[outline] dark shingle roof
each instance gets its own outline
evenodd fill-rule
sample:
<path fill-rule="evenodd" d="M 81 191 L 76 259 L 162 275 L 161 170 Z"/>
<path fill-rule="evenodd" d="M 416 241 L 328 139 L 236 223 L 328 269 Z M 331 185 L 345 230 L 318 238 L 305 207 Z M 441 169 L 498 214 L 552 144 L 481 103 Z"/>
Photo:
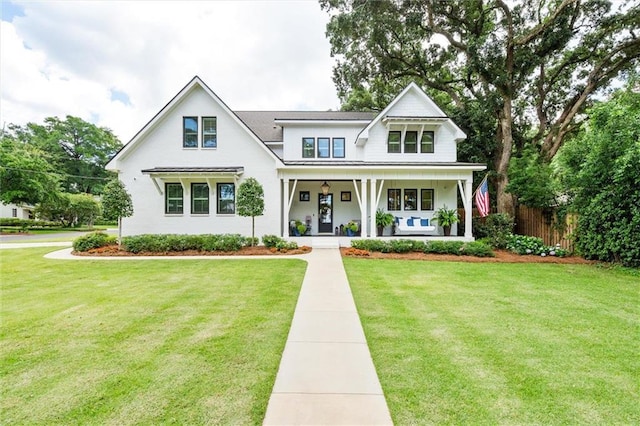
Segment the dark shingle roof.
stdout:
<path fill-rule="evenodd" d="M 235 111 L 238 117 L 264 142 L 283 142 L 283 134 L 282 127 L 274 122 L 277 120 L 316 121 L 371 121 L 377 114 L 374 112 L 354 112 L 332 111 Z"/>

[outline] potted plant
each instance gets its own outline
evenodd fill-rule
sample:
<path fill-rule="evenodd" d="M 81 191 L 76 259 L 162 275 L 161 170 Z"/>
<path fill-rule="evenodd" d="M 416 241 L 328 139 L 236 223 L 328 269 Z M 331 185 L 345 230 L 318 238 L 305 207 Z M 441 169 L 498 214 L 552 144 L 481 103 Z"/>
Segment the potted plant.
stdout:
<path fill-rule="evenodd" d="M 347 234 L 347 236 L 355 236 L 358 230 L 358 225 L 356 222 L 352 221 L 349 221 L 345 227 Z"/>
<path fill-rule="evenodd" d="M 445 236 L 449 236 L 451 231 L 451 226 L 459 221 L 456 209 L 448 209 L 446 205 L 445 205 L 437 210 L 432 220 L 433 221 L 438 223 L 443 229 Z"/>
<path fill-rule="evenodd" d="M 389 226 L 394 222 L 394 217 L 391 213 L 387 213 L 381 209 L 376 210 L 376 220 L 377 232 L 378 236 L 382 236 L 385 227 Z"/>
<path fill-rule="evenodd" d="M 298 235 L 303 235 L 305 234 L 307 230 L 307 225 L 302 222 L 298 220 L 296 222 L 296 228 Z"/>

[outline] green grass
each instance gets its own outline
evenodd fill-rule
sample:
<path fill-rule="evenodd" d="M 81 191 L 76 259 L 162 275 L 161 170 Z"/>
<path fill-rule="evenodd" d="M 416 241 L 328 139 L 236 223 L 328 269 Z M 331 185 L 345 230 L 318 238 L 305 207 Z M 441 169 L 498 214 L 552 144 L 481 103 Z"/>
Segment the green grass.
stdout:
<path fill-rule="evenodd" d="M 6 424 L 261 424 L 270 395 L 306 266 L 303 261 L 292 259 L 262 260 L 57 261 L 43 259 L 42 255 L 51 249 L 0 250 L 2 284 L 0 377 L 2 393 L 0 419 Z"/>
<path fill-rule="evenodd" d="M 345 258 L 344 262 L 369 345 L 394 422 L 399 425 L 422 424 L 640 424 L 640 278 L 629 273 L 584 265 L 492 264 L 374 260 Z"/>

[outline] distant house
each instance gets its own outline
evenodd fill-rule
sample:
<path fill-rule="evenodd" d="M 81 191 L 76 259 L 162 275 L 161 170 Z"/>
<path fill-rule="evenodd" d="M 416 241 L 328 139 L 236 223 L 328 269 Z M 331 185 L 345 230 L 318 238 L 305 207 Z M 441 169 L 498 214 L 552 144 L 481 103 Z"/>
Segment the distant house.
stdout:
<path fill-rule="evenodd" d="M 258 233 L 289 236 L 292 220 L 308 223 L 310 235 L 331 235 L 351 220 L 358 223 L 362 237 L 376 236 L 375 215 L 378 208 L 401 218 L 417 217 L 430 220 L 438 208 L 444 205 L 455 208 L 459 194 L 465 206 L 465 238 L 471 239 L 472 172 L 486 169 L 482 164 L 457 162 L 457 145 L 465 141 L 467 135 L 415 84 L 409 84 L 382 112 L 232 111 L 199 77 L 195 77 L 139 131 L 107 165 L 107 169 L 116 171 L 133 198 L 134 215 L 123 220 L 123 234 L 128 235 L 147 233 L 246 233 L 250 221 L 236 214 L 235 199 L 238 186 L 245 178 L 254 177 L 265 189 L 265 214 L 255 219 Z M 441 228 L 436 228 L 430 234 L 442 233 Z"/>
<path fill-rule="evenodd" d="M 0 203 L 0 217 L 5 218 L 31 219 L 34 217 L 33 212 L 33 206 L 24 205 L 8 204 Z"/>

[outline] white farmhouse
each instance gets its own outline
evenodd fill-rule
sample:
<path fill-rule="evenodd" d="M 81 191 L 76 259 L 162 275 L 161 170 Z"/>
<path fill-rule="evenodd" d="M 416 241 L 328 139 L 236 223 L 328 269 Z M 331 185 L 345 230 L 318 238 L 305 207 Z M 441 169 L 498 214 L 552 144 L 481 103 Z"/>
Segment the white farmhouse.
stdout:
<path fill-rule="evenodd" d="M 235 199 L 238 186 L 245 178 L 252 177 L 263 185 L 265 193 L 265 214 L 256 218 L 257 235 L 272 234 L 288 237 L 292 231 L 291 222 L 297 220 L 308 224 L 308 235 L 336 235 L 348 221 L 357 223 L 362 237 L 376 236 L 375 214 L 378 208 L 391 213 L 397 218 L 414 219 L 416 227 L 421 223 L 429 235 L 442 234 L 442 229 L 430 221 L 436 210 L 444 205 L 456 209 L 459 193 L 465 208 L 465 239 L 471 239 L 472 172 L 486 169 L 482 164 L 457 162 L 457 143 L 463 143 L 467 135 L 415 84 L 410 84 L 381 112 L 232 111 L 197 75 L 108 163 L 107 169 L 116 171 L 133 198 L 134 215 L 123 220 L 123 234 L 164 233 L 194 234 L 213 233 L 248 233 L 250 220 L 235 214 Z"/>

